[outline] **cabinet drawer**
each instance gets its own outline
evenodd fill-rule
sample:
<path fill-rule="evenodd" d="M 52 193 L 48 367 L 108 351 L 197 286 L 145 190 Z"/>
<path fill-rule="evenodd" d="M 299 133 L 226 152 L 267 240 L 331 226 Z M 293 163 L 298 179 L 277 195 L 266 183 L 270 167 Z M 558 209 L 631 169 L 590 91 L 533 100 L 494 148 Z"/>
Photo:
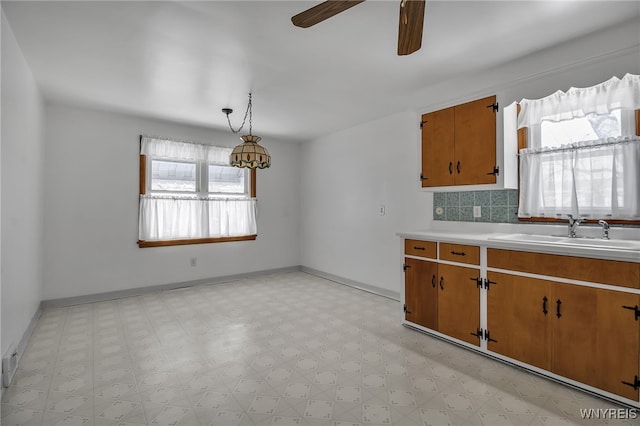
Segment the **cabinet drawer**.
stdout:
<path fill-rule="evenodd" d="M 526 252 L 489 248 L 487 252 L 487 262 L 489 267 L 577 280 L 633 288 L 640 288 L 640 264 L 636 263 L 610 260 L 596 259 L 559 255 Z"/>
<path fill-rule="evenodd" d="M 480 250 L 478 246 L 473 246 L 457 244 L 445 243 L 440 242 L 440 259 L 445 260 L 469 264 L 478 265 L 480 264 Z"/>
<path fill-rule="evenodd" d="M 425 241 L 419 240 L 405 239 L 405 254 L 429 258 L 437 258 L 437 246 L 435 242 Z"/>

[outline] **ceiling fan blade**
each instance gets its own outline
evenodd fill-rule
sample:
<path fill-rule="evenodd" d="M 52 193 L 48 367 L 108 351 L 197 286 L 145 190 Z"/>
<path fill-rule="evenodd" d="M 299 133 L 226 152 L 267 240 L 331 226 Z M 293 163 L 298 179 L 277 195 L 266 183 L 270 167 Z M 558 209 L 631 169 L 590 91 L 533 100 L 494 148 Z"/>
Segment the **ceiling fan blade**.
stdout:
<path fill-rule="evenodd" d="M 420 49 L 422 40 L 425 5 L 425 0 L 402 0 L 400 8 L 398 43 L 398 55 L 408 55 Z"/>
<path fill-rule="evenodd" d="M 298 27 L 307 28 L 323 21 L 348 9 L 366 0 L 330 0 L 319 4 L 292 17 L 291 20 L 294 25 Z"/>

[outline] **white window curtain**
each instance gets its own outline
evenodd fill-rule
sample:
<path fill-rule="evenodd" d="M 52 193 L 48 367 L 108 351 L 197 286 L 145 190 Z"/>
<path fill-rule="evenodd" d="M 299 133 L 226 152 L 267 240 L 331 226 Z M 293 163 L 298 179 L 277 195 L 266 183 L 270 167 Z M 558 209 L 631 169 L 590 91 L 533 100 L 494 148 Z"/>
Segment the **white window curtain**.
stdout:
<path fill-rule="evenodd" d="M 555 148 L 537 148 L 520 150 L 520 195 L 518 217 L 563 217 L 570 213 L 576 217 L 607 218 L 640 220 L 640 137 L 622 137 L 594 141 L 580 142 Z"/>
<path fill-rule="evenodd" d="M 141 154 L 161 158 L 167 158 L 177 160 L 185 160 L 206 161 L 212 163 L 223 165 L 230 165 L 230 156 L 233 148 L 208 145 L 191 142 L 186 142 L 147 136 L 141 137 Z"/>
<path fill-rule="evenodd" d="M 185 239 L 216 238 L 253 235 L 257 234 L 256 214 L 257 202 L 255 198 L 211 198 L 200 194 L 196 196 L 174 196 L 154 194 L 140 195 L 139 212 L 139 241 L 159 241 Z M 143 136 L 141 140 L 141 154 L 156 158 L 198 161 L 209 164 L 229 165 L 229 157 L 233 148 L 215 146 Z"/>
<path fill-rule="evenodd" d="M 640 145 L 637 136 L 624 135 L 620 137 L 590 141 L 579 141 L 566 145 L 547 147 L 532 146 L 520 151 L 520 184 L 519 217 L 561 217 L 571 214 L 577 217 L 607 218 L 636 220 L 640 219 L 639 201 L 640 197 Z M 519 104 L 521 108 L 517 121 L 517 128 L 529 127 L 534 128 L 544 121 L 558 122 L 594 114 L 610 114 L 616 110 L 631 111 L 640 109 L 640 75 L 627 74 L 621 79 L 615 77 L 595 86 L 584 88 L 571 88 L 566 92 L 559 91 L 542 99 L 523 99 Z"/>
<path fill-rule="evenodd" d="M 567 92 L 559 91 L 540 99 L 523 99 L 519 103 L 521 109 L 518 118 L 518 128 L 527 127 L 538 124 L 545 120 L 555 121 L 556 122 L 585 116 L 592 113 L 605 114 L 617 109 L 635 110 L 640 108 L 640 75 L 627 74 L 621 79 L 614 77 L 600 84 L 585 88 L 570 88 Z"/>
<path fill-rule="evenodd" d="M 216 238 L 252 235 L 257 234 L 256 221 L 256 199 L 202 199 L 155 196 L 141 196 L 140 203 L 139 230 L 139 240 L 144 241 L 159 241 L 181 239 Z"/>

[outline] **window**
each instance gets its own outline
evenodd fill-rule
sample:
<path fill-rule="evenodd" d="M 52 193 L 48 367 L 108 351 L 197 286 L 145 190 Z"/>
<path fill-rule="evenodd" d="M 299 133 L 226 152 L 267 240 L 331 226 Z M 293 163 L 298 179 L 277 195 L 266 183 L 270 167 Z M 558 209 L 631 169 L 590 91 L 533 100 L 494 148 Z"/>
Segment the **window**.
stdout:
<path fill-rule="evenodd" d="M 153 159 L 151 156 L 151 191 L 181 192 L 192 193 L 196 193 L 196 170 L 197 164 L 194 162 L 183 162 Z"/>
<path fill-rule="evenodd" d="M 610 112 L 602 114 L 592 113 L 558 122 L 545 120 L 538 124 L 528 127 L 529 139 L 529 147 L 556 147 L 573 143 L 608 138 L 616 138 L 624 136 L 632 136 L 635 120 L 633 111 L 616 109 Z"/>
<path fill-rule="evenodd" d="M 146 247 L 256 239 L 256 228 L 255 171 L 229 166 L 230 148 L 142 136 L 141 141 L 140 177 L 139 246 Z"/>
<path fill-rule="evenodd" d="M 246 169 L 242 169 L 234 167 L 212 164 L 208 164 L 208 192 L 216 194 L 226 194 L 245 195 L 247 189 L 245 182 Z"/>
<path fill-rule="evenodd" d="M 640 77 L 628 73 L 623 79 L 613 78 L 601 84 L 583 89 L 572 88 L 566 92 L 557 92 L 545 98 L 533 100 L 523 100 L 520 104 L 521 110 L 518 116 L 519 129 L 527 128 L 527 148 L 520 150 L 520 197 L 518 217 L 561 218 L 569 214 L 590 219 L 640 220 L 640 194 L 637 189 L 640 178 L 640 139 L 637 135 L 635 117 L 640 106 Z"/>

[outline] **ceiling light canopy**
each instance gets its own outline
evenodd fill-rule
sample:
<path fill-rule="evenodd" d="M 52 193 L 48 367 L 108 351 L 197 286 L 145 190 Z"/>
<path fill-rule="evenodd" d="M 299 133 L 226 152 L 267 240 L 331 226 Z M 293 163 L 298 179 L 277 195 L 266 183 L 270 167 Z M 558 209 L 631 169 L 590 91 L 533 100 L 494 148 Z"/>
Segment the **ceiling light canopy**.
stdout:
<path fill-rule="evenodd" d="M 239 133 L 244 126 L 248 115 L 249 119 L 249 134 L 241 136 L 242 143 L 234 148 L 230 156 L 230 165 L 241 168 L 258 169 L 270 168 L 271 162 L 271 158 L 267 150 L 259 144 L 261 137 L 252 135 L 252 96 L 249 92 L 249 99 L 246 112 L 241 126 L 236 130 L 232 127 L 229 116 L 234 111 L 229 108 L 223 108 L 222 112 L 226 114 L 229 126 L 233 133 Z"/>

